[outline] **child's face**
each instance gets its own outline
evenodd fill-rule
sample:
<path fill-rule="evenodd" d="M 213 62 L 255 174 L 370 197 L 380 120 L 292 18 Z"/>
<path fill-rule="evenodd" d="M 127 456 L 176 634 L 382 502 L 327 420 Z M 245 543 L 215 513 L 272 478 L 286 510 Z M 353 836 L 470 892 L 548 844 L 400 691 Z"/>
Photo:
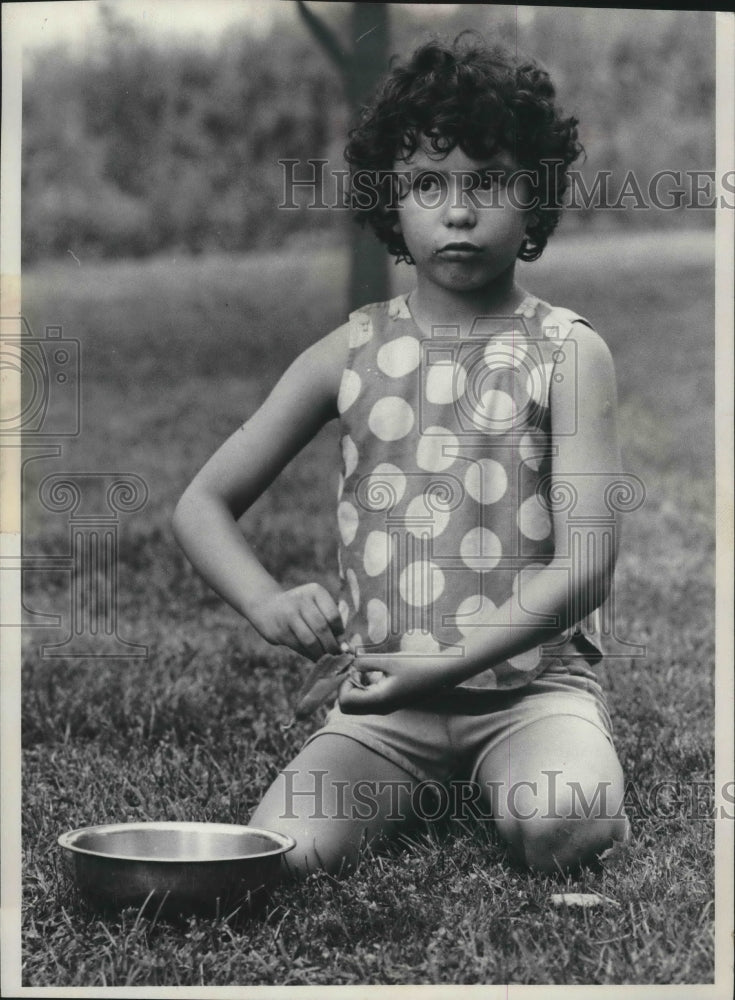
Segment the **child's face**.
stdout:
<path fill-rule="evenodd" d="M 412 181 L 399 200 L 398 224 L 421 278 L 452 291 L 476 291 L 488 287 L 514 267 L 524 236 L 529 217 L 530 188 L 526 179 L 517 177 L 518 182 L 506 187 L 505 180 L 519 167 L 509 153 L 498 153 L 490 162 L 471 159 L 457 146 L 442 158 L 424 144 L 406 161 L 397 162 L 395 170 L 410 171 Z"/>

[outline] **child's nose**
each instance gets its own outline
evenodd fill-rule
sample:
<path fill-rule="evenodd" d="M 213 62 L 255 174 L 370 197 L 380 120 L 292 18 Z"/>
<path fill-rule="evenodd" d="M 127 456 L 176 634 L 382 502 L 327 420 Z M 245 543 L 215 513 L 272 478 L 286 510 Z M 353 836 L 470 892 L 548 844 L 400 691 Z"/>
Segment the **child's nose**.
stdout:
<path fill-rule="evenodd" d="M 472 200 L 472 192 L 462 190 L 460 185 L 450 185 L 447 194 L 447 199 L 444 219 L 445 225 L 452 227 L 466 228 L 474 226 L 476 222 L 476 210 Z"/>

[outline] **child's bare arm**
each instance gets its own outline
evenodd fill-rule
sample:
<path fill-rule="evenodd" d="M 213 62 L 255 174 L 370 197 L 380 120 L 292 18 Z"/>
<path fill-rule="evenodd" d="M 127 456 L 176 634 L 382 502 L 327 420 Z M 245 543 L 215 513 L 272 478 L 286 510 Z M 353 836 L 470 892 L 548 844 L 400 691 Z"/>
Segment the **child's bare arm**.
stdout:
<path fill-rule="evenodd" d="M 552 562 L 523 584 L 523 590 L 495 610 L 483 627 L 464 643 L 464 655 L 422 657 L 366 655 L 358 658 L 356 666 L 363 671 L 383 671 L 386 677 L 361 689 L 346 681 L 340 692 L 340 705 L 345 712 L 388 712 L 445 686 L 452 686 L 554 638 L 585 617 L 605 600 L 609 591 L 616 555 L 615 548 L 602 541 L 605 533 L 617 541 L 618 531 L 610 532 L 611 512 L 605 500 L 606 491 L 619 475 L 620 461 L 616 427 L 616 392 L 614 370 L 610 353 L 601 338 L 587 327 L 576 324 L 570 336 L 576 341 L 577 369 L 570 349 L 554 369 L 563 378 L 551 380 L 552 441 L 557 453 L 552 460 L 552 502 L 556 491 L 575 490 L 574 517 L 587 522 L 574 560 L 566 545 L 570 512 L 564 504 L 551 504 L 557 552 Z M 553 425 L 578 428 L 573 436 L 553 435 Z M 554 626 L 539 623 L 553 620 Z"/>
<path fill-rule="evenodd" d="M 332 596 L 317 582 L 286 590 L 265 570 L 241 532 L 236 520 L 248 509 L 288 463 L 327 421 L 337 416 L 336 399 L 348 351 L 348 327 L 344 325 L 313 346 L 296 359 L 255 414 L 218 449 L 193 480 L 178 503 L 173 520 L 174 535 L 192 563 L 209 584 L 271 643 L 285 645 L 316 661 L 324 652 L 339 652 L 336 636 L 342 632 L 341 618 Z"/>

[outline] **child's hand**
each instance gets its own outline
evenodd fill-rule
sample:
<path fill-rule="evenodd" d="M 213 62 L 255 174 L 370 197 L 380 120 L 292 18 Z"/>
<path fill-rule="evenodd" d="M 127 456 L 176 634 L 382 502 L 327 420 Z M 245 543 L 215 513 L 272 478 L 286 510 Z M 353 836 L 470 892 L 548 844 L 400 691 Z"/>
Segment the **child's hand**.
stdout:
<path fill-rule="evenodd" d="M 414 705 L 443 687 L 445 682 L 432 660 L 425 657 L 396 657 L 377 655 L 365 655 L 357 658 L 339 691 L 339 707 L 345 714 L 387 714 L 397 709 Z"/>
<path fill-rule="evenodd" d="M 284 591 L 269 594 L 248 613 L 248 618 L 264 639 L 275 645 L 284 645 L 315 662 L 326 653 L 337 654 L 341 651 L 338 639 L 344 628 L 338 608 L 328 591 L 318 583 L 310 583 Z"/>

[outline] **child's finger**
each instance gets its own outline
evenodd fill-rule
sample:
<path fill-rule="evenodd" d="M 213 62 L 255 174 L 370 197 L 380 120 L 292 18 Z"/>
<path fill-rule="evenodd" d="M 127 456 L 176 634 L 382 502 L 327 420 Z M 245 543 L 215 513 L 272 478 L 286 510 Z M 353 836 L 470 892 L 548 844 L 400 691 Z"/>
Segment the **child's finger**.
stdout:
<path fill-rule="evenodd" d="M 361 672 L 352 668 L 339 688 L 338 698 L 340 709 L 346 714 L 382 714 L 391 709 L 387 707 L 390 701 L 392 685 L 388 676 L 380 671 Z"/>
<path fill-rule="evenodd" d="M 377 674 L 381 674 L 385 676 L 393 676 L 400 667 L 400 661 L 397 662 L 391 655 L 363 653 L 357 657 L 354 670 L 364 675 L 374 674 L 373 682 L 377 678 Z"/>
<path fill-rule="evenodd" d="M 314 661 L 319 659 L 323 653 L 322 647 L 317 637 L 302 616 L 297 614 L 293 616 L 289 622 L 289 629 L 295 640 L 293 647 L 301 654 Z"/>
<path fill-rule="evenodd" d="M 313 597 L 316 605 L 326 621 L 333 635 L 336 637 L 340 636 L 344 629 L 344 624 L 337 605 L 329 592 L 322 587 L 318 587 L 315 591 Z"/>
<path fill-rule="evenodd" d="M 339 652 L 339 644 L 322 613 L 315 603 L 310 602 L 301 608 L 301 616 L 318 642 L 320 651 L 319 656 L 328 653 L 335 655 Z"/>

